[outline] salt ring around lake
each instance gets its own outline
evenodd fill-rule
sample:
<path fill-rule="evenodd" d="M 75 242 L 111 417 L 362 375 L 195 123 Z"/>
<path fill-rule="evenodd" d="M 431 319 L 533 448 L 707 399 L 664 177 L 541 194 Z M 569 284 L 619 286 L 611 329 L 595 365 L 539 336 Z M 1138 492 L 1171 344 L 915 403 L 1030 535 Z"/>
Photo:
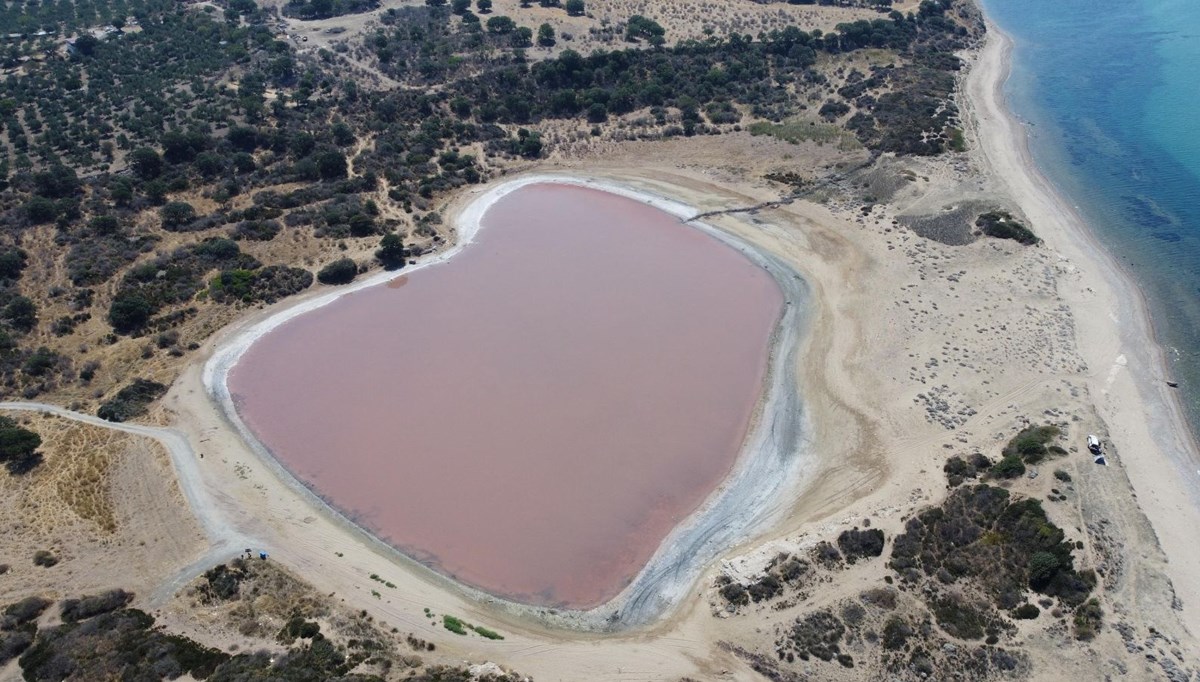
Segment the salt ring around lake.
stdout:
<path fill-rule="evenodd" d="M 688 222 L 688 237 L 720 246 L 726 259 L 731 248 L 756 272 L 767 272 L 776 297 L 767 320 L 761 364 L 739 434 L 741 449 L 733 447 L 715 479 L 690 504 L 686 498 L 661 514 L 661 505 L 652 500 L 640 521 L 652 516 L 649 526 L 659 528 L 650 551 L 612 563 L 617 574 L 633 560 L 635 572 L 616 591 L 611 584 L 595 589 L 571 584 L 561 593 L 488 587 L 491 593 L 476 586 L 483 582 L 476 575 L 457 581 L 446 575 L 462 573 L 460 565 L 447 570 L 438 552 L 424 553 L 372 519 L 374 509 L 348 504 L 336 493 L 330 494 L 319 475 L 297 470 L 285 456 L 277 460 L 239 409 L 230 381 L 242 360 L 270 341 L 269 333 L 337 309 L 328 305 L 349 295 L 410 296 L 424 276 L 451 274 L 451 269 L 443 266 L 474 244 L 487 248 L 486 214 L 522 188 L 600 192 L 616 200 L 675 217 L 671 221 L 687 220 L 698 211 L 679 202 L 613 183 L 570 177 L 536 175 L 504 182 L 487 189 L 469 203 L 455 221 L 459 239 L 453 248 L 403 270 L 408 283 L 399 291 L 377 286 L 395 280 L 397 273 L 381 273 L 349 286 L 325 292 L 282 309 L 240 331 L 218 348 L 203 369 L 203 379 L 210 396 L 246 442 L 281 478 L 317 506 L 352 527 L 369 527 L 371 541 L 427 578 L 511 612 L 538 616 L 543 621 L 581 629 L 608 630 L 648 624 L 678 604 L 704 567 L 725 551 L 766 528 L 783 516 L 803 484 L 810 439 L 795 370 L 809 292 L 801 276 L 786 262 L 721 229 L 699 222 Z M 472 412 L 460 410 L 450 416 L 460 420 L 472 419 Z M 670 300 L 673 305 L 685 308 L 696 303 L 690 299 Z M 447 491 L 448 504 L 471 504 Z M 294 375 L 308 375 L 312 364 L 295 368 Z M 476 509 L 482 524 L 494 510 Z M 294 400 L 300 393 L 283 389 L 282 395 Z M 764 319 L 749 310 L 748 324 Z M 619 529 L 609 529 L 605 538 L 620 537 Z M 568 197 L 572 206 L 579 206 L 579 196 Z M 709 293 L 719 299 L 720 287 Z M 689 505 L 680 515 L 679 504 Z"/>

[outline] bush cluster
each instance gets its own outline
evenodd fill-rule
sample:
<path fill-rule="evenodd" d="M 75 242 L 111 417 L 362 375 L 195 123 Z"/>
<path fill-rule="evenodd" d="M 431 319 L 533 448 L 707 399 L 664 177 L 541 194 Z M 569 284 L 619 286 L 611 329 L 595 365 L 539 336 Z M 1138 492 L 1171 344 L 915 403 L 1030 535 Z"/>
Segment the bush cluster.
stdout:
<path fill-rule="evenodd" d="M 117 422 L 123 422 L 146 413 L 148 405 L 166 393 L 168 387 L 160 383 L 140 378 L 137 378 L 122 388 L 111 398 L 100 405 L 96 415 L 108 421 Z"/>
<path fill-rule="evenodd" d="M 847 562 L 853 564 L 857 559 L 876 557 L 880 556 L 883 552 L 885 544 L 885 536 L 882 530 L 874 529 L 865 529 L 861 530 L 856 527 L 850 530 L 844 531 L 837 537 L 837 543 Z"/>
<path fill-rule="evenodd" d="M 0 416 L 0 461 L 12 475 L 22 475 L 29 472 L 41 463 L 42 457 L 38 450 L 42 443 L 41 437 L 36 432 L 21 426 L 14 420 L 8 417 Z"/>
<path fill-rule="evenodd" d="M 1024 601 L 1023 597 L 1028 589 L 1058 598 L 1067 605 L 1075 606 L 1083 602 L 1095 584 L 1095 576 L 1089 571 L 1077 571 L 1074 567 L 1073 544 L 1066 541 L 1063 531 L 1050 522 L 1039 502 L 1031 499 L 1015 499 L 1004 489 L 981 484 L 957 488 L 941 506 L 923 512 L 906 522 L 905 532 L 895 539 L 889 565 L 907 582 L 916 582 L 924 576 L 946 584 L 969 578 L 982 586 L 1000 609 L 1012 609 Z"/>
<path fill-rule="evenodd" d="M 948 484 L 952 487 L 960 486 L 966 479 L 973 479 L 989 471 L 993 466 L 993 462 L 982 453 L 974 453 L 964 458 L 956 455 L 949 458 L 943 468 L 948 480 Z"/>
<path fill-rule="evenodd" d="M 1013 240 L 1025 245 L 1036 245 L 1041 241 L 1033 232 L 1007 212 L 999 211 L 992 211 L 980 215 L 976 220 L 976 225 L 985 235 L 996 238 Z"/>

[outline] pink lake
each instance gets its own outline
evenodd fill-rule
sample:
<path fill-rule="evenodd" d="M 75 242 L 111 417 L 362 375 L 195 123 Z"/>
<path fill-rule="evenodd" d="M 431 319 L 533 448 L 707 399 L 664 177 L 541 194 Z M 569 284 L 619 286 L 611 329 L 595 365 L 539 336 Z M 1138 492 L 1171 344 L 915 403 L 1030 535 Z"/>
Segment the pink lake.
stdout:
<path fill-rule="evenodd" d="M 475 241 L 445 263 L 397 275 L 390 285 L 367 288 L 285 323 L 253 344 L 231 371 L 227 382 L 242 420 L 285 467 L 334 507 L 397 549 L 450 577 L 498 596 L 536 605 L 590 609 L 616 596 L 646 564 L 668 533 L 714 491 L 736 460 L 764 386 L 772 333 L 782 309 L 783 296 L 771 276 L 733 248 L 655 208 L 611 193 L 568 185 L 534 184 L 513 191 L 489 208 Z"/>

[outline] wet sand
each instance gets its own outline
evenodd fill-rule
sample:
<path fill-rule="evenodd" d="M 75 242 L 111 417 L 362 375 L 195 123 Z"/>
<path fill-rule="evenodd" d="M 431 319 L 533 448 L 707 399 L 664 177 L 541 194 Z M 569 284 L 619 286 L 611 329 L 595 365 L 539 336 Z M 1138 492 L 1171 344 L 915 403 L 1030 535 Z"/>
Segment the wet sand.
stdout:
<path fill-rule="evenodd" d="M 783 303 L 779 287 L 768 273 L 725 244 L 644 203 L 579 186 L 529 185 L 502 197 L 483 214 L 483 230 L 451 261 L 352 294 L 283 324 L 253 344 L 227 378 L 243 422 L 293 473 L 337 508 L 391 544 L 458 580 L 527 603 L 587 609 L 613 598 L 639 572 L 672 529 L 702 504 L 732 469 L 763 391 L 772 333 Z"/>

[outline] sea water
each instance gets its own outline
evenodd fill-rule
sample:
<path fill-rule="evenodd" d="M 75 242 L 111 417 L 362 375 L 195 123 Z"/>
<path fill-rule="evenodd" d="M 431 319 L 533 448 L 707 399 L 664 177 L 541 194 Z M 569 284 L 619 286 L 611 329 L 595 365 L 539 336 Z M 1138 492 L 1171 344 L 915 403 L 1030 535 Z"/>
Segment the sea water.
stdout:
<path fill-rule="evenodd" d="M 1155 334 L 1168 353 L 1168 380 L 1177 381 L 1193 433 L 1200 432 L 1200 3 L 1193 0 L 1131 0 L 1097 3 L 1091 0 L 984 0 L 986 12 L 1014 40 L 1013 67 L 1005 92 L 1014 114 L 1028 126 L 1031 152 L 1038 166 L 1085 218 L 1101 242 L 1139 283 L 1146 296 Z"/>

